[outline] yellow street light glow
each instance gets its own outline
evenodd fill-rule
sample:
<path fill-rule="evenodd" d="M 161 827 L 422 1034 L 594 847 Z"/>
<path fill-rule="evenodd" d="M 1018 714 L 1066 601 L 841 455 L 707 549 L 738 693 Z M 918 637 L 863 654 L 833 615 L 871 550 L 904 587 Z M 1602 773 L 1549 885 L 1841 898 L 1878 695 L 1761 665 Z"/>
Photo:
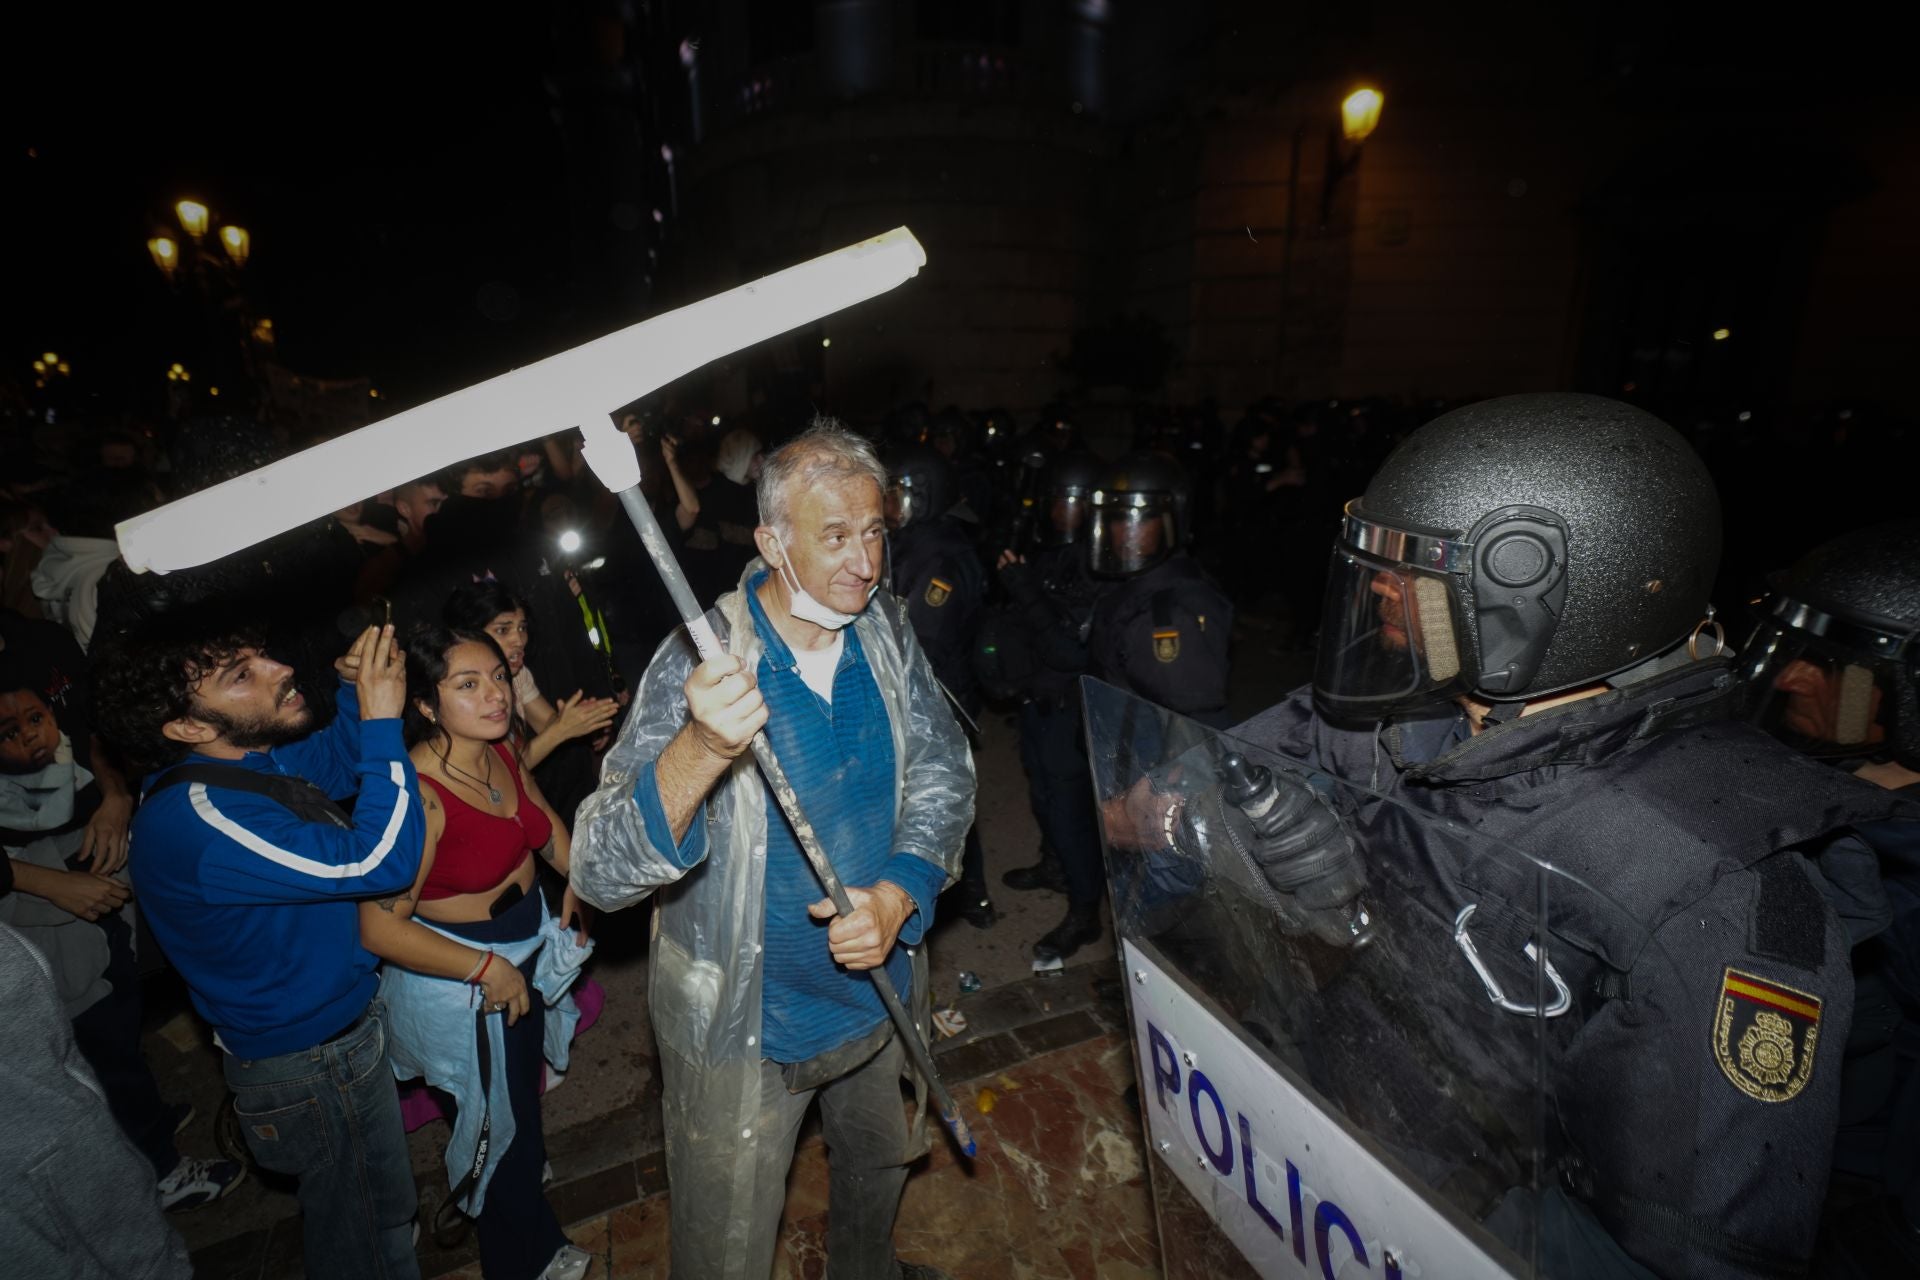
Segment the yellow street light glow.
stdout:
<path fill-rule="evenodd" d="M 48 367 L 44 360 L 35 360 L 32 367 L 36 373 L 45 373 Z"/>
<path fill-rule="evenodd" d="M 244 266 L 248 258 L 250 250 L 250 235 L 245 229 L 234 225 L 228 225 L 221 228 L 219 236 L 224 247 L 236 266 Z"/>
<path fill-rule="evenodd" d="M 830 348 L 831 344 L 831 338 L 823 338 L 820 345 L 824 348 Z"/>
<path fill-rule="evenodd" d="M 155 265 L 169 276 L 178 265 L 178 244 L 167 236 L 156 236 L 146 243 Z"/>
<path fill-rule="evenodd" d="M 1715 341 L 1722 341 L 1727 340 L 1730 336 L 1730 329 L 1722 327 L 1713 331 L 1712 336 Z"/>
<path fill-rule="evenodd" d="M 209 208 L 198 201 L 182 199 L 175 204 L 175 211 L 183 230 L 189 235 L 196 239 L 204 235 L 208 227 L 209 215 Z"/>
<path fill-rule="evenodd" d="M 57 364 L 59 359 L 56 353 L 50 351 L 42 353 L 41 359 L 48 364 Z"/>
<path fill-rule="evenodd" d="M 1385 98 L 1380 92 L 1372 88 L 1362 88 L 1352 93 L 1343 101 L 1341 110 L 1344 136 L 1347 141 L 1357 144 L 1363 142 L 1377 127 Z"/>
<path fill-rule="evenodd" d="M 175 373 L 184 372 L 182 364 L 175 362 L 169 366 L 169 371 Z"/>
<path fill-rule="evenodd" d="M 220 394 L 218 386 L 209 386 L 209 394 L 216 397 Z"/>
<path fill-rule="evenodd" d="M 63 360 L 57 363 L 57 368 L 58 372 L 64 375 L 70 374 L 71 371 L 69 362 Z"/>
<path fill-rule="evenodd" d="M 369 388 L 369 397 L 378 399 L 380 394 L 377 389 L 373 389 Z"/>

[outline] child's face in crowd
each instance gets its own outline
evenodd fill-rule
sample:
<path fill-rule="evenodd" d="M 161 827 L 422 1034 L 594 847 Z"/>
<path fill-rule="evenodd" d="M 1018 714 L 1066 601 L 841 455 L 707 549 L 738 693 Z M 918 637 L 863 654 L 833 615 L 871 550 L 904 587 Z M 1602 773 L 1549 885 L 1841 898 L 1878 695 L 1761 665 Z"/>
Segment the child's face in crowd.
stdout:
<path fill-rule="evenodd" d="M 516 674 L 524 667 L 524 656 L 528 641 L 528 629 L 524 610 L 516 610 L 498 615 L 487 625 L 486 630 L 500 646 L 508 662 L 511 673 Z"/>
<path fill-rule="evenodd" d="M 52 712 L 33 690 L 23 689 L 0 694 L 0 772 L 20 774 L 35 772 L 51 762 L 59 744 L 60 731 Z"/>

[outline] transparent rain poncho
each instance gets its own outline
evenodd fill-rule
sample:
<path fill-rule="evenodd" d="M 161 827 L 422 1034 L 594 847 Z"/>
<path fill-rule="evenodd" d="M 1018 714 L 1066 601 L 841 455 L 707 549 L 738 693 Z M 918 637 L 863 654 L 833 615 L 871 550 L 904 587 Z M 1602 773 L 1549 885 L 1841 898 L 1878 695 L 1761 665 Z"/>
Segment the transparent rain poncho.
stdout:
<path fill-rule="evenodd" d="M 766 790 L 750 753 L 744 753 L 706 799 L 708 857 L 687 871 L 651 842 L 633 795 L 634 781 L 688 719 L 683 683 L 699 659 L 683 631 L 678 630 L 657 650 L 636 694 L 634 710 L 603 765 L 600 786 L 576 815 L 571 882 L 584 899 L 608 909 L 625 908 L 659 892 L 652 928 L 649 1004 L 662 1070 L 667 1167 L 673 1207 L 672 1266 L 675 1275 L 761 1279 L 770 1272 L 773 1232 L 753 1248 L 754 1225 L 776 1215 L 785 1195 L 785 1173 L 757 1184 L 753 1127 L 759 1111 L 763 914 L 767 821 Z M 975 783 L 971 754 L 897 600 L 882 592 L 853 623 L 890 716 L 898 780 L 893 848 L 957 873 L 965 834 L 973 820 Z M 753 669 L 763 649 L 748 615 L 745 584 L 767 568 L 757 557 L 742 574 L 740 589 L 721 598 L 710 613 L 731 652 Z M 930 1008 L 925 950 L 915 947 L 909 1007 L 921 1036 L 927 1036 Z M 910 1157 L 927 1149 L 924 1083 L 914 1081 L 922 1104 L 912 1128 Z"/>

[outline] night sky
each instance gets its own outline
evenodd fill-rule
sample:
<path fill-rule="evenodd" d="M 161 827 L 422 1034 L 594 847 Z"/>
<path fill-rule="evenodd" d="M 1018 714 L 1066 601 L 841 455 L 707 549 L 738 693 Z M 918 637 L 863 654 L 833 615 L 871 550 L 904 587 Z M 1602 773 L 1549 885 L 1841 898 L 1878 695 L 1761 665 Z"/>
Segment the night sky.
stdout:
<path fill-rule="evenodd" d="M 0 217 L 9 268 L 0 374 L 19 385 L 39 352 L 54 349 L 74 364 L 78 386 L 157 413 L 167 363 L 192 355 L 182 333 L 194 316 L 151 264 L 144 244 L 181 196 L 195 196 L 254 235 L 248 280 L 255 311 L 275 319 L 281 363 L 297 374 L 371 378 L 392 408 L 416 403 L 644 317 L 648 293 L 608 245 L 648 242 L 647 205 L 666 203 L 655 190 L 617 232 L 580 221 L 605 198 L 580 199 L 581 186 L 608 181 L 577 157 L 614 154 L 569 110 L 568 86 L 598 59 L 613 6 L 576 0 L 552 6 L 359 7 L 178 8 L 132 18 L 107 9 L 11 16 Z M 1512 82 L 1515 118 L 1525 118 L 1528 81 L 1636 60 L 1665 87 L 1666 100 L 1774 116 L 1861 93 L 1875 100 L 1870 119 L 1903 83 L 1898 43 L 1852 27 L 1783 27 L 1704 7 L 1690 19 L 1664 10 L 1561 17 L 1387 13 L 1398 6 L 1355 4 L 1316 19 L 1352 51 L 1425 48 L 1441 33 L 1461 83 Z M 1194 92 L 1273 79 L 1287 51 L 1227 36 L 1220 69 Z M 1542 23 L 1580 29 L 1591 58 L 1557 70 L 1529 60 Z M 673 67 L 672 41 L 646 16 L 647 48 L 626 50 L 628 67 Z M 1684 165 L 1711 160 L 1711 135 L 1684 131 L 1674 142 Z M 1832 172 L 1783 174 L 1789 187 L 1832 181 Z"/>
<path fill-rule="evenodd" d="M 270 31 L 277 7 L 256 6 L 244 41 L 227 37 L 208 8 L 194 28 L 134 27 L 107 11 L 24 43 L 37 53 L 9 88 L 4 221 L 12 296 L 5 318 L 7 376 L 17 379 L 41 350 L 56 349 L 89 385 L 104 389 L 123 379 L 157 390 L 168 362 L 183 358 L 175 335 L 183 314 L 144 246 L 180 196 L 195 196 L 254 236 L 248 283 L 258 313 L 275 318 L 281 361 L 296 372 L 331 377 L 366 375 L 401 404 L 432 396 L 568 344 L 566 212 L 562 149 L 544 80 L 555 61 L 554 41 L 537 7 L 518 26 L 443 7 L 435 27 L 348 19 L 336 8 L 314 9 L 316 20 Z"/>

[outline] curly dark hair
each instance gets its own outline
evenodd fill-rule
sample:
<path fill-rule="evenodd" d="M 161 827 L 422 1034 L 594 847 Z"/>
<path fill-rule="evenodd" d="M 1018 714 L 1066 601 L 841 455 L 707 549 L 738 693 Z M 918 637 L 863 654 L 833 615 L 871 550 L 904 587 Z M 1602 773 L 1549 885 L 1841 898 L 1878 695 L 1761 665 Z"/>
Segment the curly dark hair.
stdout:
<path fill-rule="evenodd" d="M 193 695 L 204 676 L 231 662 L 243 650 L 264 648 L 264 636 L 255 628 L 224 621 L 195 623 L 187 618 L 170 617 L 100 639 L 90 655 L 93 711 L 97 729 L 141 769 L 151 772 L 178 762 L 190 752 L 190 746 L 164 737 L 163 725 L 193 712 Z"/>

